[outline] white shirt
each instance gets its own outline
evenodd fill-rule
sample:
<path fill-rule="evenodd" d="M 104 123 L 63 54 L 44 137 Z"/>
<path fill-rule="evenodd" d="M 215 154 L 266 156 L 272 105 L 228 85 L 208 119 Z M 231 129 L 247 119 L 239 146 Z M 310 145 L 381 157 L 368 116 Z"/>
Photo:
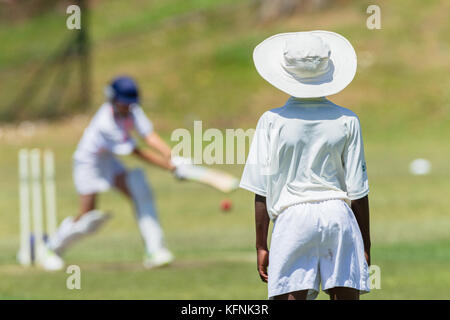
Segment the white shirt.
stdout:
<path fill-rule="evenodd" d="M 299 99 L 291 97 L 283 107 L 273 109 L 264 113 L 259 120 L 257 125 L 241 180 L 240 187 L 265 197 L 270 218 L 274 220 L 286 208 L 298 203 L 331 199 L 343 199 L 347 201 L 361 198 L 368 194 L 369 189 L 360 124 L 357 115 L 348 109 L 336 105 L 324 98 L 312 99 Z"/>
<path fill-rule="evenodd" d="M 96 162 L 101 157 L 111 155 L 125 155 L 129 154 L 134 150 L 136 143 L 131 136 L 131 132 L 134 128 L 141 137 L 145 137 L 153 131 L 153 124 L 147 117 L 139 105 L 132 105 L 129 115 L 126 118 L 115 116 L 112 104 L 106 101 L 100 108 L 95 115 L 86 129 L 79 143 L 74 155 L 75 160 L 83 162 Z"/>

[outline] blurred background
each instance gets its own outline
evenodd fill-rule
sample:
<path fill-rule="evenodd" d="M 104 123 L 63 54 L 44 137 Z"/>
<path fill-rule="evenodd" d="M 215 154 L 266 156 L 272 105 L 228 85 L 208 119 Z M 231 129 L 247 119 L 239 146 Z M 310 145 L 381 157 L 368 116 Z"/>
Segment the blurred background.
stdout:
<path fill-rule="evenodd" d="M 450 299 L 450 293 L 450 174 L 450 145 L 446 137 L 450 136 L 450 43 L 449 2 L 443 0 L 373 1 L 330 0 L 97 0 L 87 1 L 25 0 L 0 0 L 0 278 L 0 298 L 127 299 L 266 299 L 267 292 L 256 271 L 253 217 L 253 195 L 241 189 L 227 196 L 205 186 L 188 182 L 180 183 L 166 173 L 149 166 L 144 167 L 155 190 L 161 220 L 169 244 L 177 258 L 172 267 L 147 271 L 140 265 L 144 251 L 130 204 L 117 193 L 109 192 L 100 198 L 100 209 L 114 209 L 114 219 L 96 235 L 83 241 L 67 254 L 66 263 L 80 265 L 82 273 L 82 290 L 67 290 L 65 272 L 54 273 L 18 266 L 15 257 L 19 242 L 19 214 L 17 153 L 20 148 L 51 148 L 56 154 L 56 177 L 59 221 L 78 212 L 78 200 L 72 180 L 71 157 L 90 118 L 104 100 L 103 87 L 116 75 L 125 74 L 135 77 L 141 88 L 144 110 L 170 146 L 170 133 L 177 128 L 193 129 L 193 120 L 203 120 L 203 128 L 254 128 L 259 117 L 265 110 L 283 105 L 288 97 L 265 82 L 254 69 L 251 52 L 259 42 L 276 33 L 322 29 L 341 33 L 353 44 L 358 56 L 358 72 L 351 85 L 329 100 L 356 111 L 362 124 L 370 186 L 372 245 L 372 263 L 381 267 L 381 287 L 361 299 Z M 66 9 L 71 3 L 82 6 L 82 30 L 68 30 Z M 366 25 L 367 7 L 375 3 L 381 8 L 381 29 L 369 30 Z M 431 171 L 424 175 L 412 175 L 408 167 L 417 157 L 431 162 Z M 217 167 L 240 176 L 243 165 L 221 165 Z M 233 201 L 232 211 L 225 213 L 220 210 L 220 203 L 225 197 Z M 125 157 L 124 162 L 131 167 L 145 165 Z"/>

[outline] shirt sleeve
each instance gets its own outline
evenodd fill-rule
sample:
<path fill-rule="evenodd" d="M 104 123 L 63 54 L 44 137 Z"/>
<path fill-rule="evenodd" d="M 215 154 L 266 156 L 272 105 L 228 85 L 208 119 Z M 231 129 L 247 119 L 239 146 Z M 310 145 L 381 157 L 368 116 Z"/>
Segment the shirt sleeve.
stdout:
<path fill-rule="evenodd" d="M 146 115 L 140 106 L 136 105 L 133 109 L 132 113 L 133 113 L 135 128 L 139 135 L 143 138 L 147 137 L 147 136 L 153 132 L 153 125 L 149 118 Z"/>
<path fill-rule="evenodd" d="M 345 179 L 347 191 L 347 195 L 350 200 L 356 200 L 365 196 L 369 193 L 369 189 L 367 172 L 362 135 L 359 119 L 356 115 L 349 123 L 349 135 L 342 157 L 345 170 Z"/>
<path fill-rule="evenodd" d="M 269 129 L 266 117 L 263 115 L 259 120 L 254 134 L 247 159 L 241 179 L 240 183 L 240 187 L 262 196 L 266 197 L 267 193 L 268 166 L 269 150 Z"/>

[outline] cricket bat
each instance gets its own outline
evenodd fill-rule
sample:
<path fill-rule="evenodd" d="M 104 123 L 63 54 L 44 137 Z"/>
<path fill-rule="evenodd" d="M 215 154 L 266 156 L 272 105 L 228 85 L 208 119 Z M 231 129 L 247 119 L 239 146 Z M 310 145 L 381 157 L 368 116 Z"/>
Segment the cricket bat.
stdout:
<path fill-rule="evenodd" d="M 182 179 L 193 181 L 205 184 L 210 186 L 224 193 L 228 193 L 237 189 L 239 185 L 239 180 L 232 175 L 222 171 L 198 165 L 194 165 L 192 162 L 183 164 L 177 167 L 177 171 L 176 175 Z"/>

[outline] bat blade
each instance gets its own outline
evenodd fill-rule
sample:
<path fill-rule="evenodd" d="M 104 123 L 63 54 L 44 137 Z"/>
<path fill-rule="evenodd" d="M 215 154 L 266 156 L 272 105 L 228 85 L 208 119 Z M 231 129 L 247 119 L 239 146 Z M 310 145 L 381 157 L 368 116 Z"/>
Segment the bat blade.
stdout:
<path fill-rule="evenodd" d="M 185 169 L 185 179 L 202 183 L 213 187 L 222 192 L 227 193 L 237 189 L 239 184 L 239 180 L 232 175 L 219 170 L 196 165 L 192 165 Z"/>

